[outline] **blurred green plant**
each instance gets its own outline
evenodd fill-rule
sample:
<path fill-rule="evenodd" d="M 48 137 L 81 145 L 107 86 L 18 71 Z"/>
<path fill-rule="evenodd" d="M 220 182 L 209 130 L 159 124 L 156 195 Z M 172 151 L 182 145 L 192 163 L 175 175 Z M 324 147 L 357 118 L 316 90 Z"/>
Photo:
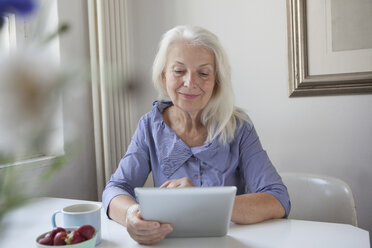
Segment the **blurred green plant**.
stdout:
<path fill-rule="evenodd" d="M 31 198 L 29 191 L 40 187 L 51 179 L 55 173 L 62 169 L 66 165 L 67 161 L 67 155 L 62 155 L 54 158 L 51 164 L 38 176 L 38 180 L 31 182 L 26 182 L 26 184 L 20 179 L 24 174 L 24 168 L 10 165 L 5 167 L 1 169 L 0 176 L 0 222 L 6 213 L 27 203 Z"/>
<path fill-rule="evenodd" d="M 3 23 L 3 16 L 11 12 L 23 16 L 37 10 L 36 16 L 33 39 L 29 40 L 25 46 L 18 48 L 10 55 L 0 54 L 0 127 L 6 131 L 0 137 L 0 227 L 4 216 L 7 212 L 25 204 L 30 200 L 29 190 L 38 188 L 48 181 L 67 164 L 68 158 L 66 154 L 58 154 L 51 159 L 51 163 L 46 166 L 33 182 L 19 180 L 24 176 L 25 166 L 16 165 L 20 159 L 19 154 L 47 149 L 50 142 L 50 136 L 53 131 L 53 115 L 57 110 L 59 96 L 73 80 L 76 74 L 70 71 L 64 70 L 53 62 L 48 48 L 51 42 L 70 29 L 67 24 L 60 24 L 53 32 L 44 32 L 47 21 L 44 14 L 48 12 L 48 5 L 42 10 L 37 8 L 36 0 L 0 0 L 0 30 Z M 13 136 L 8 131 L 19 125 L 25 131 L 20 139 Z"/>

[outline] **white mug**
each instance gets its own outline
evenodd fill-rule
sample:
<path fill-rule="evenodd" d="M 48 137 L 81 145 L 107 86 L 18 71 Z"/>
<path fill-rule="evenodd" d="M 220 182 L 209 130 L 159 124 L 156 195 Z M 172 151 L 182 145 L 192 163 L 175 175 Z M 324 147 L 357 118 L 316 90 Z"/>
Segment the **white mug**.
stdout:
<path fill-rule="evenodd" d="M 83 204 L 76 204 L 65 207 L 61 210 L 56 211 L 52 216 L 52 222 L 53 228 L 61 225 L 56 225 L 56 216 L 59 212 L 63 214 L 63 223 L 64 223 L 63 227 L 75 227 L 83 225 L 91 225 L 97 230 L 97 234 L 96 245 L 98 245 L 101 241 L 101 208 L 102 208 L 101 204 L 85 203 Z"/>

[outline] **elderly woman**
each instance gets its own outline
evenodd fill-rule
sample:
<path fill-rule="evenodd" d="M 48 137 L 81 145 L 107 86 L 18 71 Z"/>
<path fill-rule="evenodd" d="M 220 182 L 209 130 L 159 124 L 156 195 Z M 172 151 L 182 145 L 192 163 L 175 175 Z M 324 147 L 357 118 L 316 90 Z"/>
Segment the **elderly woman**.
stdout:
<path fill-rule="evenodd" d="M 164 100 L 154 101 L 152 110 L 141 118 L 128 150 L 103 192 L 103 204 L 109 217 L 126 227 L 132 238 L 142 244 L 153 244 L 162 240 L 172 229 L 171 225 L 142 219 L 135 199 L 134 188 L 143 186 L 150 172 L 152 172 L 155 187 L 236 186 L 238 190 L 235 200 L 231 221 L 241 224 L 251 224 L 274 218 L 283 218 L 289 214 L 290 202 L 286 188 L 262 147 L 256 132 L 247 115 L 235 106 L 228 61 L 224 51 L 215 35 L 203 28 L 190 26 L 178 26 L 165 33 L 160 43 L 159 49 L 153 65 L 153 82 Z"/>

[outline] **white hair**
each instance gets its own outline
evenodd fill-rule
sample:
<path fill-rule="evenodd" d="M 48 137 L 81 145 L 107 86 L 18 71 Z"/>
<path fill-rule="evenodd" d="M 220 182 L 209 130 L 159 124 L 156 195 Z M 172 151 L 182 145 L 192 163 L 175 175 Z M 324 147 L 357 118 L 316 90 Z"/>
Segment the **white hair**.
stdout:
<path fill-rule="evenodd" d="M 241 120 L 240 125 L 245 121 L 250 122 L 248 116 L 234 105 L 234 95 L 232 87 L 230 67 L 227 56 L 216 35 L 203 28 L 195 26 L 177 26 L 168 31 L 164 34 L 160 43 L 158 51 L 153 64 L 152 78 L 155 86 L 159 93 L 161 98 L 170 98 L 163 83 L 162 74 L 166 67 L 168 51 L 171 44 L 176 41 L 186 41 L 194 45 L 202 46 L 213 52 L 215 60 L 216 78 L 215 86 L 210 100 L 202 111 L 201 118 L 201 122 L 207 129 L 208 135 L 206 141 L 207 144 L 219 135 L 219 141 L 225 144 L 233 140 L 235 131 L 237 126 L 237 120 Z"/>

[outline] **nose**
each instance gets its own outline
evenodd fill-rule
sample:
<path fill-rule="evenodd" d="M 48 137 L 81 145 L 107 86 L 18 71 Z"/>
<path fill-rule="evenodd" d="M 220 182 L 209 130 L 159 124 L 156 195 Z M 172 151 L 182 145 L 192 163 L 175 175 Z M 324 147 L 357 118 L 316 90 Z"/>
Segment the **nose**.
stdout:
<path fill-rule="evenodd" d="M 197 82 L 195 81 L 197 80 L 194 74 L 195 73 L 190 72 L 186 74 L 184 78 L 184 86 L 190 88 L 191 88 L 195 86 Z"/>

